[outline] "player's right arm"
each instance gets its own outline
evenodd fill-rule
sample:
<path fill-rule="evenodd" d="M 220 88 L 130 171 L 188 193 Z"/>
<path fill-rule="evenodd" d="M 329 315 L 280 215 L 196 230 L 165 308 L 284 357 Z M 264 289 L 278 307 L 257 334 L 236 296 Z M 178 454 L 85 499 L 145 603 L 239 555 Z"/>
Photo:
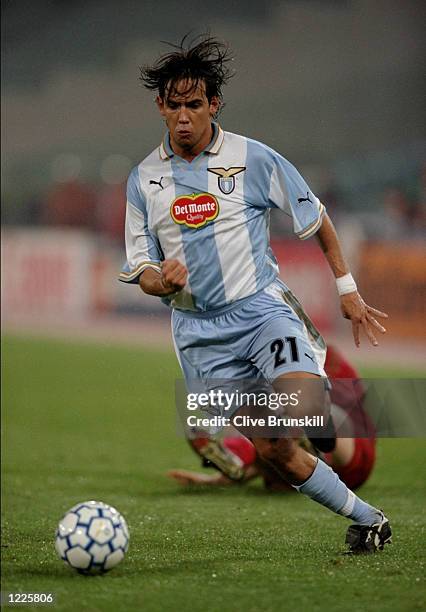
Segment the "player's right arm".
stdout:
<path fill-rule="evenodd" d="M 159 272 L 152 268 L 145 269 L 139 278 L 139 284 L 142 290 L 147 294 L 161 297 L 170 295 L 181 291 L 184 287 L 187 280 L 188 272 L 185 266 L 175 259 L 162 261 L 161 267 L 161 271 Z"/>
<path fill-rule="evenodd" d="M 127 184 L 127 196 L 125 234 L 127 261 L 120 275 L 119 279 L 124 282 L 138 284 L 145 293 L 160 297 L 166 297 L 181 291 L 186 284 L 187 272 L 185 266 L 175 259 L 165 260 L 161 246 L 157 237 L 150 227 L 146 194 L 143 191 L 139 176 L 139 170 L 136 166 L 130 173 Z"/>

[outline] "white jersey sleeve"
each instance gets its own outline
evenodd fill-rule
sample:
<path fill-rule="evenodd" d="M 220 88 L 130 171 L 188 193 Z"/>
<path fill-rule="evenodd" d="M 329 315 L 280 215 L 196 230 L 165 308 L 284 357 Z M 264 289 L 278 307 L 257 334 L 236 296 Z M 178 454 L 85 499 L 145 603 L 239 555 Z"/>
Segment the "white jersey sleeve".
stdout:
<path fill-rule="evenodd" d="M 160 262 L 164 259 L 157 238 L 149 231 L 147 213 L 146 200 L 141 188 L 139 177 L 138 167 L 134 168 L 129 176 L 127 184 L 127 197 L 125 231 L 125 238 L 127 261 L 123 268 L 119 277 L 119 280 L 130 283 L 138 283 L 140 274 L 147 268 L 152 268 L 160 272 Z"/>
<path fill-rule="evenodd" d="M 271 207 L 277 207 L 287 214 L 292 217 L 294 232 L 301 239 L 305 239 L 311 236 L 320 228 L 325 211 L 325 207 L 314 194 L 304 179 L 293 165 L 279 154 L 274 152 L 273 166 L 270 183 L 269 199 Z"/>

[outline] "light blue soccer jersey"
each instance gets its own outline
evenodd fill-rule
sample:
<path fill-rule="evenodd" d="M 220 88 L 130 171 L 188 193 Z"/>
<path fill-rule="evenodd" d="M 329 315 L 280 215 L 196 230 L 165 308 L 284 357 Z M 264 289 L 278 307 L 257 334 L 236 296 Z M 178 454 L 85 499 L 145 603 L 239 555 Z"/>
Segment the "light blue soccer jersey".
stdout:
<path fill-rule="evenodd" d="M 167 134 L 162 144 L 131 171 L 127 188 L 126 239 L 127 262 L 120 275 L 121 281 L 137 283 L 142 272 L 148 267 L 159 271 L 163 259 L 177 259 L 188 268 L 188 282 L 181 292 L 163 300 L 174 308 L 193 311 L 207 311 L 217 309 L 256 293 L 271 284 L 278 274 L 278 266 L 269 244 L 269 213 L 271 208 L 278 208 L 292 217 L 294 231 L 300 239 L 308 238 L 320 228 L 325 208 L 293 165 L 272 149 L 254 140 L 222 130 L 215 122 L 211 144 L 190 163 L 173 153 Z"/>

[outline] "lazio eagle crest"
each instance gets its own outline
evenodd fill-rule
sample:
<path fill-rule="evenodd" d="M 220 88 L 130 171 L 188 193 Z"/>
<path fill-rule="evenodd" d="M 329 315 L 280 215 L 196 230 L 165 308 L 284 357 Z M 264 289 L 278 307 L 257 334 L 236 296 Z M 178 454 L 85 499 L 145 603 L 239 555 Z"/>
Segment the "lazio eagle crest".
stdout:
<path fill-rule="evenodd" d="M 225 194 L 230 194 L 235 188 L 235 175 L 246 170 L 246 167 L 231 167 L 227 169 L 222 167 L 216 168 L 208 168 L 207 170 L 212 173 L 218 176 L 218 185 L 220 190 Z"/>

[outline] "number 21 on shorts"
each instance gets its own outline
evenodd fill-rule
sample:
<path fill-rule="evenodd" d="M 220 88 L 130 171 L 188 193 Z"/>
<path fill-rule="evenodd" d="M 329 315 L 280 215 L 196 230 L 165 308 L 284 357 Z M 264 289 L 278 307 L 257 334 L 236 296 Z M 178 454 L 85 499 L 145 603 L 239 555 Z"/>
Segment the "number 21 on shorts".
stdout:
<path fill-rule="evenodd" d="M 292 362 L 299 362 L 299 354 L 295 337 L 286 337 L 283 339 L 277 338 L 271 343 L 270 348 L 271 353 L 275 355 L 275 362 L 274 367 L 276 368 L 282 365 L 287 363 L 287 358 L 283 354 L 285 347 L 286 342 L 290 348 L 290 358 Z"/>

